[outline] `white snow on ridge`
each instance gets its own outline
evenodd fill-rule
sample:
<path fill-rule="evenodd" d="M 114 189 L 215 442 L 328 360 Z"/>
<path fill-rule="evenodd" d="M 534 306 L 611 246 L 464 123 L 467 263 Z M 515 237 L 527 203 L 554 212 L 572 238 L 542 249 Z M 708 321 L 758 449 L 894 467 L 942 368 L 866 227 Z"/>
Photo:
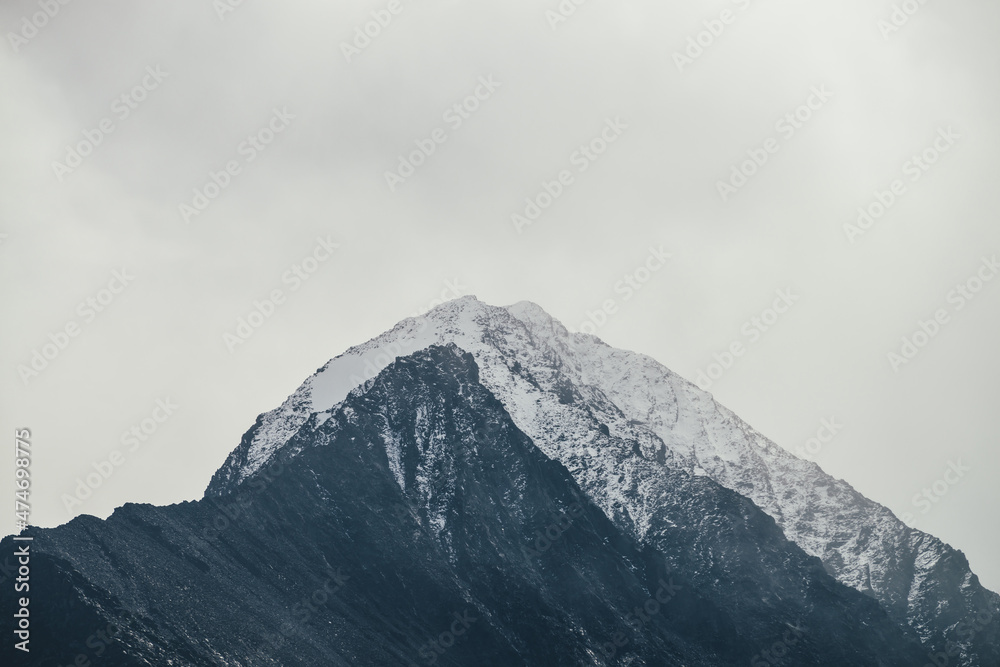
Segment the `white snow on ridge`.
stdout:
<path fill-rule="evenodd" d="M 310 387 L 311 411 L 322 411 L 343 401 L 351 390 L 374 377 L 398 357 L 405 356 L 426 348 L 439 340 L 434 324 L 426 315 L 419 318 L 410 318 L 399 323 L 396 327 L 364 344 L 350 348 L 347 352 L 331 360 L 306 382 Z"/>

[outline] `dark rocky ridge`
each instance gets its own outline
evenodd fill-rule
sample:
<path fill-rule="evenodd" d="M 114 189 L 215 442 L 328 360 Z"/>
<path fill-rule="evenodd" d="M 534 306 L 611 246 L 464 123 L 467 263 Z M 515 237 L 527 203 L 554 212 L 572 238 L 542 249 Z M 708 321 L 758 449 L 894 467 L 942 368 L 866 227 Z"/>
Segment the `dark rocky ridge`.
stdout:
<path fill-rule="evenodd" d="M 666 478 L 663 516 L 654 521 L 655 548 L 638 545 L 589 502 L 566 469 L 540 452 L 478 380 L 476 362 L 456 348 L 435 347 L 397 361 L 352 395 L 323 423 L 316 417 L 293 437 L 276 460 L 225 496 L 165 507 L 127 504 L 106 521 L 84 516 L 56 529 L 32 529 L 32 665 L 70 664 L 81 653 L 97 665 L 429 665 L 427 640 L 448 631 L 466 611 L 476 620 L 433 663 L 439 665 L 745 665 L 799 623 L 805 631 L 782 662 L 789 665 L 921 665 L 925 651 L 872 600 L 830 578 L 819 562 L 785 539 L 773 520 L 744 498 L 710 480 L 674 473 Z M 673 585 L 669 599 L 645 621 L 628 622 L 630 611 L 656 596 L 663 580 Z M 86 639 L 111 622 L 122 632 L 100 655 Z M 12 608 L 11 589 L 0 590 L 4 608 Z M 535 532 L 548 530 L 555 536 L 548 546 Z M 7 642 L 2 655 L 18 660 Z"/>

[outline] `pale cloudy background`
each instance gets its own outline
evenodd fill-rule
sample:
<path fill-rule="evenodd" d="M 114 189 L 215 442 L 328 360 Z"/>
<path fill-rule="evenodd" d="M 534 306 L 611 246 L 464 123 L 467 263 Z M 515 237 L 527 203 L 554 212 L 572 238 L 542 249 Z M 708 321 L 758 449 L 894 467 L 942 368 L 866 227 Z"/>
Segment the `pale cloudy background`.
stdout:
<path fill-rule="evenodd" d="M 389 2 L 247 1 L 223 14 L 211 0 L 69 2 L 34 33 L 22 21 L 40 11 L 37 1 L 7 1 L 0 8 L 0 138 L 0 293 L 4 313 L 0 427 L 12 450 L 14 427 L 33 429 L 31 522 L 52 527 L 81 512 L 103 517 L 125 502 L 171 503 L 200 497 L 208 479 L 259 413 L 273 408 L 328 359 L 430 305 L 453 285 L 494 305 L 533 300 L 576 331 L 609 298 L 618 308 L 597 333 L 610 344 L 647 353 L 692 380 L 734 341 L 750 342 L 740 328 L 788 288 L 800 299 L 711 386 L 716 397 L 782 446 L 798 452 L 830 417 L 844 427 L 812 457 L 832 473 L 965 552 L 987 586 L 1000 591 L 1000 535 L 996 529 L 1000 354 L 996 346 L 1000 280 L 990 282 L 959 312 L 947 295 L 998 251 L 1000 6 L 987 0 L 926 3 L 896 32 L 878 28 L 894 11 L 888 0 L 688 2 L 590 0 L 553 25 L 559 2 L 406 2 L 372 43 L 348 62 L 340 45 Z M 231 354 L 222 337 L 276 287 L 288 297 L 267 322 Z M 912 361 L 894 372 L 886 357 L 940 307 L 952 318 Z M 850 244 L 843 227 L 898 177 L 908 188 L 881 220 Z M 177 207 L 234 158 L 243 169 L 205 211 L 185 223 Z M 781 148 L 724 204 L 715 184 L 772 136 Z M 534 223 L 518 232 L 510 219 L 565 168 L 576 179 Z M 383 175 L 439 127 L 449 138 L 393 193 Z M 126 459 L 88 498 L 68 512 L 61 499 L 117 448 Z M 82 331 L 36 376 L 23 380 L 17 369 L 72 320 Z M 948 127 L 961 136 L 917 182 L 903 174 L 903 165 Z M 61 182 L 52 166 L 107 117 L 116 128 Z M 311 253 L 321 235 L 341 246 L 296 292 L 281 276 Z M 651 247 L 662 247 L 673 256 L 628 302 L 615 284 L 644 263 Z M 570 161 L 578 147 L 598 136 L 609 117 L 628 127 L 582 174 Z M 180 407 L 131 453 L 118 439 L 167 397 Z M 135 279 L 89 324 L 76 308 L 124 268 Z M 725 9 L 735 19 L 681 72 L 673 56 Z M 268 124 L 276 107 L 296 116 L 250 164 L 237 149 Z M 442 114 L 476 90 L 480 76 L 501 85 L 454 131 Z M 774 124 L 807 101 L 814 86 L 833 94 L 789 139 Z M 923 515 L 913 496 L 943 477 L 952 462 L 970 468 L 931 508 Z M 142 82 L 148 66 L 167 74 L 123 120 L 112 103 Z M 11 456 L 4 456 L 0 492 L 12 496 Z M 3 513 L 0 528 L 13 533 L 13 515 Z"/>

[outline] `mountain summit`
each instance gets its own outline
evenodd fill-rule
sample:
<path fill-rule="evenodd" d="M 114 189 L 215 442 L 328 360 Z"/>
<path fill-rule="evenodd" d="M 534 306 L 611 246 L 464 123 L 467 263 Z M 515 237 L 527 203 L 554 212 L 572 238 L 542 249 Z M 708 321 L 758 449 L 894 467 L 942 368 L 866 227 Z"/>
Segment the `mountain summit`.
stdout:
<path fill-rule="evenodd" d="M 276 409 L 260 416 L 214 475 L 203 499 L 169 507 L 126 504 L 104 522 L 84 515 L 57 529 L 32 529 L 34 664 L 68 664 L 83 659 L 106 665 L 342 665 L 599 666 L 838 665 L 998 665 L 998 596 L 981 587 L 962 555 L 929 535 L 907 528 L 885 508 L 774 445 L 696 387 L 644 355 L 612 349 L 593 336 L 571 333 L 536 305 L 524 302 L 500 309 L 463 296 L 330 360 Z"/>
<path fill-rule="evenodd" d="M 593 335 L 570 332 L 540 307 L 528 301 L 496 308 L 467 295 L 439 306 L 422 317 L 405 319 L 393 329 L 330 360 L 278 408 L 261 416 L 209 484 L 207 496 L 223 492 L 268 461 L 313 414 L 324 414 L 354 387 L 368 381 L 395 359 L 434 344 L 452 344 L 472 354 L 481 369 L 482 382 L 501 402 L 513 420 L 547 456 L 564 464 L 592 500 L 621 528 L 640 541 L 655 544 L 651 521 L 665 507 L 664 470 L 705 477 L 751 500 L 777 523 L 786 536 L 810 555 L 817 557 L 837 580 L 876 599 L 898 623 L 911 627 L 925 641 L 954 644 L 960 664 L 1000 665 L 1000 597 L 981 586 L 963 554 L 930 535 L 906 526 L 888 509 L 864 497 L 844 481 L 829 476 L 816 464 L 799 458 L 765 438 L 702 390 L 645 355 L 611 348 Z"/>

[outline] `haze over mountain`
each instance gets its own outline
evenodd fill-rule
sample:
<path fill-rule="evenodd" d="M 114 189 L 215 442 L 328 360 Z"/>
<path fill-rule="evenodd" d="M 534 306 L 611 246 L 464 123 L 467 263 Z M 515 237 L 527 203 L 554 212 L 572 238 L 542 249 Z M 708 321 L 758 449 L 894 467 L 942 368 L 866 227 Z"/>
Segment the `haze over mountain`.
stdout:
<path fill-rule="evenodd" d="M 104 522 L 84 515 L 57 529 L 30 529 L 37 577 L 37 655 L 67 663 L 82 653 L 105 664 L 562 665 L 1000 665 L 1000 597 L 982 587 L 962 554 L 929 535 L 907 527 L 886 509 L 770 442 L 698 388 L 642 354 L 615 350 L 589 334 L 573 334 L 531 302 L 500 309 L 463 296 L 330 360 L 274 411 L 261 415 L 215 474 L 202 500 L 165 507 L 127 504 Z M 113 641 L 88 642 L 96 630 L 110 626 L 119 630 Z"/>

